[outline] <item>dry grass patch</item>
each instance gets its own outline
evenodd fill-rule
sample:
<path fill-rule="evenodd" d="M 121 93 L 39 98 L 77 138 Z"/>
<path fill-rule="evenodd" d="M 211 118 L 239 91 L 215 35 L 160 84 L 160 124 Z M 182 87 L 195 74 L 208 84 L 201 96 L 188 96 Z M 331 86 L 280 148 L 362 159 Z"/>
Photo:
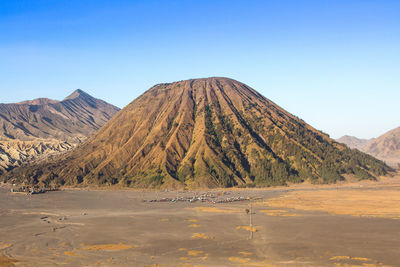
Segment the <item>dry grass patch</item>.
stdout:
<path fill-rule="evenodd" d="M 289 211 L 283 210 L 260 210 L 260 212 L 265 213 L 286 213 Z"/>
<path fill-rule="evenodd" d="M 378 217 L 385 218 L 400 219 L 400 191 L 394 190 L 367 190 L 327 190 L 305 191 L 291 192 L 277 198 L 270 199 L 264 203 L 270 207 L 283 208 L 290 208 L 299 210 L 314 211 L 321 211 L 336 214 L 357 216 Z"/>
<path fill-rule="evenodd" d="M 384 265 L 380 264 L 376 264 L 364 263 L 362 265 L 356 264 L 347 264 L 349 263 L 344 264 L 338 263 L 334 263 L 333 267 L 394 267 L 392 266 Z"/>
<path fill-rule="evenodd" d="M 77 256 L 77 254 L 73 251 L 64 251 L 64 255 L 69 256 Z"/>
<path fill-rule="evenodd" d="M 292 213 L 287 213 L 287 211 L 281 210 L 260 210 L 261 213 L 264 213 L 270 216 L 275 216 L 290 217 L 294 217 L 299 215 Z"/>
<path fill-rule="evenodd" d="M 352 258 L 349 256 L 334 256 L 329 259 L 331 260 L 347 260 Z"/>
<path fill-rule="evenodd" d="M 13 246 L 13 245 L 8 243 L 0 242 L 0 250 L 8 248 Z"/>
<path fill-rule="evenodd" d="M 249 262 L 245 264 L 242 265 L 244 266 L 261 267 L 276 267 L 276 265 L 272 265 L 264 261 L 253 261 Z"/>
<path fill-rule="evenodd" d="M 334 267 L 346 267 L 350 266 L 355 267 L 359 266 L 362 267 L 379 267 L 377 266 L 384 267 L 390 267 L 381 263 L 370 263 L 374 260 L 364 257 L 360 257 L 342 256 L 334 256 L 329 259 L 332 261 L 338 261 L 334 263 Z"/>
<path fill-rule="evenodd" d="M 96 245 L 86 246 L 82 249 L 88 250 L 97 251 L 112 251 L 127 250 L 133 248 L 133 246 L 124 244 L 122 243 L 118 243 L 120 244 L 106 244 Z"/>
<path fill-rule="evenodd" d="M 353 260 L 364 261 L 371 261 L 371 259 L 363 257 L 352 257 Z"/>
<path fill-rule="evenodd" d="M 212 237 L 205 235 L 207 234 L 201 233 L 194 233 L 193 235 L 192 233 L 192 238 L 195 239 L 211 239 Z"/>
<path fill-rule="evenodd" d="M 241 229 L 253 232 L 257 232 L 258 231 L 257 227 L 253 226 L 252 227 L 248 226 L 238 226 L 235 228 L 239 230 Z"/>
<path fill-rule="evenodd" d="M 192 250 L 187 252 L 188 256 L 192 256 L 196 257 L 204 253 L 204 251 L 196 250 Z"/>
<path fill-rule="evenodd" d="M 19 262 L 18 260 L 11 258 L 8 257 L 4 255 L 0 255 L 0 266 L 3 267 L 11 267 L 15 265 L 15 263 Z"/>
<path fill-rule="evenodd" d="M 252 252 L 248 252 L 242 251 L 238 253 L 244 256 L 249 256 L 254 254 Z"/>
<path fill-rule="evenodd" d="M 202 257 L 201 258 L 201 259 L 203 262 L 208 260 L 209 254 L 207 253 Z"/>
<path fill-rule="evenodd" d="M 343 256 L 334 256 L 329 259 L 333 261 L 342 260 L 348 260 L 365 261 L 372 261 L 371 259 L 364 257 L 359 257 Z"/>
<path fill-rule="evenodd" d="M 237 263 L 239 263 L 243 264 L 248 263 L 250 262 L 250 258 L 235 257 L 233 256 L 234 257 L 229 257 L 229 261 Z"/>
<path fill-rule="evenodd" d="M 215 213 L 238 213 L 242 211 L 238 209 L 223 209 L 215 207 L 195 207 L 191 208 L 187 208 L 200 212 Z"/>

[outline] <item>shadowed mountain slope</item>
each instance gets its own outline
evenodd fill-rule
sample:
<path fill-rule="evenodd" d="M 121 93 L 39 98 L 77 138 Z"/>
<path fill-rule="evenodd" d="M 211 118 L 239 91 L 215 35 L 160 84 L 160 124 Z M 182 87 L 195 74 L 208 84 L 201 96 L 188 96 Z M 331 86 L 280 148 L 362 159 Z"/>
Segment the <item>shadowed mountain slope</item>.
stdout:
<path fill-rule="evenodd" d="M 62 101 L 57 101 L 43 98 L 12 104 L 0 104 L 0 139 L 33 140 L 37 138 L 53 138 L 65 141 L 74 142 L 78 142 L 95 132 L 120 109 L 101 100 L 97 99 L 78 89 Z"/>
<path fill-rule="evenodd" d="M 58 101 L 45 98 L 41 98 L 12 104 L 0 104 L 0 173 L 5 170 L 9 170 L 24 163 L 35 159 L 40 156 L 44 156 L 65 151 L 71 149 L 91 135 L 109 120 L 120 109 L 101 100 L 97 99 L 78 89 L 62 101 Z"/>
<path fill-rule="evenodd" d="M 68 185 L 87 184 L 119 184 L 125 186 L 145 188 L 150 187 L 172 188 L 223 187 L 238 185 L 280 185 L 289 182 L 299 182 L 308 179 L 314 182 L 333 182 L 343 178 L 344 174 L 352 175 L 362 179 L 370 179 L 377 175 L 381 175 L 390 170 L 385 164 L 368 155 L 350 149 L 311 127 L 303 121 L 287 112 L 245 84 L 226 78 L 209 78 L 182 81 L 168 84 L 160 84 L 151 88 L 127 106 L 100 129 L 94 136 L 71 152 L 55 161 L 30 167 L 18 168 L 6 179 L 16 182 Z"/>

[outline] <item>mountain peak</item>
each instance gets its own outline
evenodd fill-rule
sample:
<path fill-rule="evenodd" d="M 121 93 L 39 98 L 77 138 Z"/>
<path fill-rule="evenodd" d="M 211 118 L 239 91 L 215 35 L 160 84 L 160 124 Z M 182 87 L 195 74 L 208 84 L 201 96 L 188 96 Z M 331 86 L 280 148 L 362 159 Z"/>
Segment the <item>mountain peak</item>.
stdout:
<path fill-rule="evenodd" d="M 22 101 L 15 104 L 17 104 L 24 105 L 22 104 L 36 105 L 40 105 L 53 104 L 58 102 L 57 100 L 53 100 L 48 98 L 37 98 L 37 99 Z"/>
<path fill-rule="evenodd" d="M 78 98 L 94 98 L 82 90 L 80 89 L 76 89 L 75 91 L 64 99 L 64 101 L 66 100 L 70 100 Z"/>

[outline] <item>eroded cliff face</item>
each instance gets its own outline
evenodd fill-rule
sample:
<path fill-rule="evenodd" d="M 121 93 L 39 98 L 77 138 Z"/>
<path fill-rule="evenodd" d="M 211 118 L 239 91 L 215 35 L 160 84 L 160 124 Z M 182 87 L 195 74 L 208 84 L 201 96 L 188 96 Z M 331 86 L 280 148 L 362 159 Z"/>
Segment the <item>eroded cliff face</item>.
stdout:
<path fill-rule="evenodd" d="M 0 173 L 3 173 L 16 167 L 24 163 L 28 163 L 27 164 L 36 160 L 45 160 L 48 156 L 58 154 L 73 149 L 77 144 L 71 144 L 67 142 L 56 140 L 50 140 L 42 139 L 44 140 L 37 139 L 39 140 L 27 141 L 13 140 L 3 141 L 5 140 L 0 141 Z"/>

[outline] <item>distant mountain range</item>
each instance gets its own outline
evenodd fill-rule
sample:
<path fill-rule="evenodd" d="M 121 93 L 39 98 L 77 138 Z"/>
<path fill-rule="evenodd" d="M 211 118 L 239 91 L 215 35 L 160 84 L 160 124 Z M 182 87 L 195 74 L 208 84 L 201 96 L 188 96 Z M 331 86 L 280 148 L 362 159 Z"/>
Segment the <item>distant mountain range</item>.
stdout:
<path fill-rule="evenodd" d="M 0 139 L 14 139 L 26 141 L 38 139 L 36 138 L 46 139 L 50 138 L 75 143 L 81 141 L 97 130 L 117 112 L 119 108 L 91 96 L 83 91 L 79 89 L 61 101 L 52 100 L 43 98 L 12 104 L 0 104 Z"/>
<path fill-rule="evenodd" d="M 369 139 L 370 140 L 363 139 L 359 139 L 355 137 L 349 136 L 344 136 L 336 140 L 347 145 L 351 148 L 356 148 L 375 157 L 384 161 L 388 164 L 393 166 L 397 166 L 397 164 L 400 164 L 400 126 L 382 135 L 377 138 Z"/>
<path fill-rule="evenodd" d="M 155 85 L 127 106 L 111 119 L 94 135 L 75 149 L 52 160 L 14 169 L 5 179 L 7 182 L 49 185 L 115 185 L 142 188 L 199 188 L 241 186 L 259 186 L 280 185 L 308 180 L 314 183 L 330 183 L 350 177 L 361 179 L 373 179 L 377 176 L 386 174 L 391 169 L 380 161 L 368 155 L 338 143 L 295 116 L 286 111 L 248 86 L 232 79 L 215 78 L 197 79 Z M 96 125 L 85 112 L 80 120 L 91 126 Z"/>
<path fill-rule="evenodd" d="M 0 104 L 0 172 L 11 169 L 25 162 L 50 154 L 57 153 L 69 150 L 77 145 L 95 132 L 110 119 L 113 115 L 119 111 L 119 108 L 91 96 L 83 91 L 79 89 L 61 101 L 42 98 L 10 104 Z"/>

